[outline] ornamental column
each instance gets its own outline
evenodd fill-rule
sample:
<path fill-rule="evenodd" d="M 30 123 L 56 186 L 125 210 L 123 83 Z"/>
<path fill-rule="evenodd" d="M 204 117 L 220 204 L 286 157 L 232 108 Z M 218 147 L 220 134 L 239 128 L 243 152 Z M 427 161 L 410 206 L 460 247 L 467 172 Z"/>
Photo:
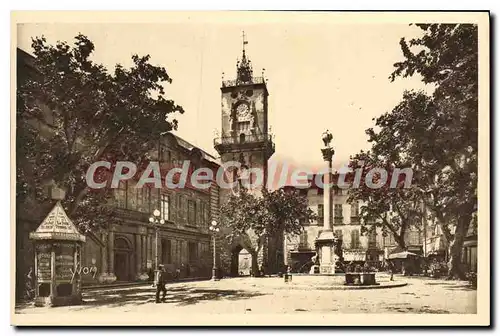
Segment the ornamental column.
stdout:
<path fill-rule="evenodd" d="M 325 148 L 321 149 L 323 158 L 327 163 L 328 170 L 323 177 L 324 211 L 323 228 L 320 232 L 315 242 L 316 247 L 319 258 L 319 271 L 316 264 L 311 269 L 311 273 L 315 273 L 328 274 L 332 274 L 336 272 L 336 265 L 338 258 L 335 253 L 335 247 L 339 240 L 334 235 L 332 228 L 331 216 L 332 210 L 331 184 L 332 182 L 332 159 L 334 154 L 334 150 L 330 145 L 332 138 L 331 133 L 327 130 L 323 135 L 322 139 L 325 145 Z"/>
<path fill-rule="evenodd" d="M 142 273 L 142 241 L 141 236 L 138 232 L 135 236 L 136 240 L 136 266 L 136 278 L 139 279 Z"/>
<path fill-rule="evenodd" d="M 101 236 L 102 241 L 103 245 L 100 249 L 101 253 L 101 266 L 99 275 L 98 280 L 100 283 L 104 283 L 108 282 L 113 281 L 109 276 L 109 268 L 108 264 L 109 258 L 109 254 L 108 250 L 109 246 L 108 241 L 108 234 L 104 232 Z"/>
<path fill-rule="evenodd" d="M 332 176 L 331 172 L 332 170 L 332 159 L 334 152 L 333 148 L 329 147 L 322 149 L 323 157 L 326 162 L 327 160 L 328 172 L 324 176 L 323 199 L 324 207 L 323 230 L 328 231 L 332 231 L 332 224 L 331 220 L 332 208 L 331 188 Z"/>
<path fill-rule="evenodd" d="M 114 233 L 113 231 L 110 231 L 108 235 L 108 275 L 111 281 L 111 278 L 115 280 L 112 281 L 116 281 L 116 277 L 114 273 L 114 244 L 115 240 Z"/>
<path fill-rule="evenodd" d="M 141 266 L 142 270 L 140 271 L 146 271 L 147 267 L 147 250 L 146 235 L 141 235 L 141 237 L 142 243 L 141 241 L 142 249 L 142 253 Z"/>

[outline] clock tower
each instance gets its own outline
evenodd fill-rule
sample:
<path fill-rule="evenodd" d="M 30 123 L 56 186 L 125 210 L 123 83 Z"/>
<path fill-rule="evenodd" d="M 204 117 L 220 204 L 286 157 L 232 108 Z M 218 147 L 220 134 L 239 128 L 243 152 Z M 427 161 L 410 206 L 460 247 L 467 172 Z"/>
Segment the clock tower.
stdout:
<path fill-rule="evenodd" d="M 251 192 L 257 195 L 261 193 L 261 186 L 267 187 L 268 160 L 274 154 L 275 148 L 271 135 L 268 131 L 268 98 L 269 94 L 264 76 L 264 69 L 260 77 L 254 77 L 251 62 L 246 53 L 245 47 L 248 43 L 243 32 L 243 45 L 241 59 L 236 62 L 236 78 L 227 80 L 223 78 L 221 88 L 221 135 L 214 140 L 214 146 L 221 158 L 222 165 L 228 162 L 239 162 L 241 169 L 228 169 L 226 176 L 230 176 L 233 182 L 246 176 L 254 186 Z M 231 242 L 227 247 L 231 260 L 230 265 L 225 264 L 224 268 L 230 268 L 230 273 L 234 276 L 244 273 L 241 268 L 242 262 L 250 256 L 252 267 L 261 266 L 268 272 L 277 272 L 282 266 L 282 236 L 266 238 L 260 243 L 264 247 L 257 252 L 258 238 L 251 231 Z M 227 189 L 221 188 L 219 198 L 222 205 L 230 195 L 237 192 L 241 184 L 237 184 L 236 189 Z M 253 169 L 262 171 L 262 181 L 257 181 L 254 174 L 244 174 L 245 169 Z M 222 264 L 226 263 L 221 260 Z"/>
<path fill-rule="evenodd" d="M 220 155 L 222 163 L 231 161 L 240 162 L 242 168 L 258 168 L 263 170 L 263 185 L 267 186 L 267 177 L 268 159 L 273 155 L 275 150 L 271 135 L 268 131 L 268 98 L 269 94 L 263 72 L 261 77 L 254 77 L 251 62 L 246 54 L 245 46 L 248 42 L 243 37 L 243 47 L 241 60 L 237 60 L 236 71 L 236 79 L 222 81 L 221 92 L 222 127 L 220 136 L 215 139 L 214 144 L 215 148 Z M 258 192 L 261 188 L 257 188 L 254 192 Z"/>

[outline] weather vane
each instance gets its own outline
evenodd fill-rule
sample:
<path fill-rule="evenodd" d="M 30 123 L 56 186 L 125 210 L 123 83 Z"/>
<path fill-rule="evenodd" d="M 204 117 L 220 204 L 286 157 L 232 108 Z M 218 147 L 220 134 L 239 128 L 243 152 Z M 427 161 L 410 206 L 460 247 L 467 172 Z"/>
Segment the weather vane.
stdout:
<path fill-rule="evenodd" d="M 244 31 L 242 31 L 243 48 L 243 51 L 245 51 L 245 45 L 249 43 L 248 42 L 246 39 L 246 36 Z"/>

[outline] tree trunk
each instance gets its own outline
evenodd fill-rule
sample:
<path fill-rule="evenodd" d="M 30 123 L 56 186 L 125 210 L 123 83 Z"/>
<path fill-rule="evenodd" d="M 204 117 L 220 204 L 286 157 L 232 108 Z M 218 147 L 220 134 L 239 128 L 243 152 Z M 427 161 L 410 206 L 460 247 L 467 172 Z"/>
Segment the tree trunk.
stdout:
<path fill-rule="evenodd" d="M 464 240 L 466 236 L 472 217 L 472 213 L 466 213 L 466 214 L 459 216 L 453 239 L 449 247 L 448 275 L 447 279 L 458 279 L 465 280 L 465 274 L 464 270 L 462 266 L 462 252 Z"/>
<path fill-rule="evenodd" d="M 399 235 L 398 236 L 394 236 L 396 242 L 401 249 L 406 250 L 407 248 L 405 240 L 403 236 Z"/>
<path fill-rule="evenodd" d="M 252 274 L 256 277 L 260 276 L 258 264 L 258 253 L 256 252 L 251 252 L 251 258 L 252 256 L 251 262 Z"/>
<path fill-rule="evenodd" d="M 383 225 L 390 231 L 393 236 L 396 243 L 401 249 L 406 250 L 405 233 L 408 226 L 408 222 L 404 221 L 402 226 L 399 230 L 399 231 L 391 224 L 385 219 L 383 217 Z"/>
<path fill-rule="evenodd" d="M 259 254 L 263 247 L 262 240 L 263 240 L 263 236 L 259 236 L 257 240 L 257 249 L 256 249 L 251 252 L 252 258 L 252 271 L 255 277 L 259 277 L 262 276 L 260 271 L 258 259 Z"/>

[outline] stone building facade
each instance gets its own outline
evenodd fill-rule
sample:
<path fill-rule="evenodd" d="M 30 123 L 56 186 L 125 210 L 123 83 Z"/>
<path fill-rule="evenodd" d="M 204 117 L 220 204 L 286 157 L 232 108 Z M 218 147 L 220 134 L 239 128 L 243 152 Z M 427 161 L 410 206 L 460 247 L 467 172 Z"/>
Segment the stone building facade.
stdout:
<path fill-rule="evenodd" d="M 383 257 L 383 238 L 379 229 L 377 228 L 376 234 L 362 234 L 359 213 L 360 204 L 356 203 L 350 204 L 347 201 L 348 197 L 347 193 L 347 189 L 342 189 L 335 186 L 332 189 L 332 205 L 333 211 L 330 219 L 333 223 L 333 228 L 334 234 L 342 240 L 342 249 L 344 262 L 362 263 L 369 262 L 377 264 L 381 262 Z M 310 176 L 311 186 L 308 188 L 299 189 L 302 194 L 307 197 L 309 207 L 318 217 L 316 221 L 311 223 L 304 223 L 304 230 L 301 235 L 286 236 L 284 242 L 285 259 L 286 264 L 291 266 L 293 271 L 303 273 L 308 273 L 312 264 L 311 259 L 316 254 L 315 241 L 323 227 L 324 202 L 323 201 L 323 188 L 317 186 L 314 182 L 316 178 Z M 287 188 L 294 188 L 289 185 Z"/>
<path fill-rule="evenodd" d="M 160 263 L 164 263 L 171 276 L 178 278 L 210 277 L 213 264 L 211 238 L 208 227 L 212 219 L 217 218 L 219 206 L 219 194 L 217 184 L 213 180 L 209 189 L 198 189 L 187 183 L 185 188 L 134 188 L 135 180 L 122 181 L 107 204 L 114 212 L 114 220 L 108 224 L 105 230 L 86 233 L 87 239 L 82 249 L 81 270 L 98 269 L 97 273 L 92 272 L 82 273 L 83 284 L 102 282 L 146 280 L 151 277 L 151 271 Z M 34 266 L 33 242 L 29 240 L 29 232 L 36 228 L 54 205 L 55 201 L 50 204 L 37 204 L 32 197 L 27 196 L 22 203 L 16 203 L 16 289 L 22 290 L 27 275 Z M 180 167 L 185 160 L 189 160 L 192 168 L 207 168 L 215 171 L 220 167 L 216 158 L 172 133 L 166 133 L 159 140 L 151 139 L 159 145 L 150 154 L 153 161 L 159 161 L 163 168 Z M 24 81 L 40 74 L 33 65 L 33 56 L 17 48 L 17 61 L 18 87 Z M 149 219 L 156 208 L 160 211 L 165 224 L 157 226 L 150 223 Z M 36 125 L 41 137 L 51 130 L 45 127 L 43 122 Z M 48 195 L 56 189 L 48 181 L 45 191 Z M 51 112 L 47 111 L 47 125 L 51 122 Z M 162 177 L 167 173 L 163 170 Z"/>
<path fill-rule="evenodd" d="M 163 264 L 171 276 L 182 278 L 210 278 L 213 261 L 209 226 L 213 216 L 212 209 L 218 207 L 217 187 L 215 183 L 207 190 L 196 188 L 187 183 L 185 188 L 134 188 L 135 182 L 131 180 L 122 182 L 109 203 L 116 209 L 116 223 L 110 223 L 109 230 L 96 234 L 101 240 L 101 244 L 95 238 L 84 246 L 82 254 L 83 263 L 89 264 L 96 262 L 100 275 L 97 279 L 85 278 L 89 282 L 133 281 L 147 279 L 157 264 Z M 216 170 L 219 166 L 215 158 L 172 133 L 168 133 L 162 137 L 157 155 L 152 155 L 153 159 L 157 158 L 163 167 L 180 167 L 184 161 L 190 161 L 197 169 L 202 167 Z M 159 210 L 165 223 L 157 226 L 148 221 L 155 209 Z"/>

